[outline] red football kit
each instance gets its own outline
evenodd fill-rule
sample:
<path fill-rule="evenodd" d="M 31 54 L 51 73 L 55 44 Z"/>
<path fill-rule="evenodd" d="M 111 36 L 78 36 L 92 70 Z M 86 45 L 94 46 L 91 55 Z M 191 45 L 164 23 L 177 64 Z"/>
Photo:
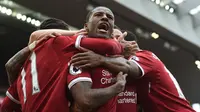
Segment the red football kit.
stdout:
<path fill-rule="evenodd" d="M 74 84 L 80 81 L 88 81 L 92 82 L 91 78 L 90 73 L 83 71 L 83 75 L 80 74 L 79 71 L 73 68 L 75 67 L 69 66 L 69 62 L 72 56 L 80 51 L 75 47 L 81 46 L 94 51 L 97 53 L 103 54 L 104 53 L 110 55 L 117 54 L 121 54 L 122 49 L 121 45 L 112 39 L 108 39 L 86 38 L 82 39 L 81 45 L 79 39 L 74 36 L 72 37 L 61 36 L 59 37 L 50 39 L 47 41 L 38 45 L 25 63 L 22 69 L 17 81 L 17 93 L 15 92 L 12 96 L 18 95 L 20 103 L 22 107 L 22 111 L 27 112 L 35 111 L 40 112 L 53 112 L 57 111 L 62 112 L 69 112 L 69 98 L 66 97 L 69 92 L 66 86 L 67 84 L 69 88 Z M 117 52 L 116 49 L 120 49 Z M 70 73 L 74 75 L 70 75 Z"/>
<path fill-rule="evenodd" d="M 117 107 L 117 111 L 115 112 L 137 112 L 137 95 L 136 90 L 135 83 L 131 82 L 128 81 L 126 85 L 125 90 L 118 95 Z"/>
<path fill-rule="evenodd" d="M 189 102 L 186 100 L 180 88 L 178 83 L 174 77 L 170 72 L 154 53 L 153 53 L 149 51 L 138 51 L 135 56 L 131 56 L 130 61 L 136 63 L 141 70 L 143 76 L 137 81 L 136 88 L 138 96 L 138 99 L 145 112 L 195 112 L 190 106 Z"/>
<path fill-rule="evenodd" d="M 76 69 L 76 72 L 68 72 L 70 73 L 68 76 L 68 85 L 69 89 L 75 84 L 81 81 L 87 81 L 87 79 L 90 80 L 88 79 L 92 80 L 92 88 L 98 89 L 99 88 L 103 88 L 111 86 L 113 83 L 110 81 L 117 75 L 113 74 L 106 69 L 104 68 L 99 67 L 94 69 L 89 72 L 82 72 L 81 74 L 81 71 Z M 105 41 L 106 43 L 102 42 L 104 41 L 99 41 L 101 44 L 101 46 L 95 46 L 91 49 L 97 53 L 104 55 L 118 55 L 122 53 L 122 47 L 119 43 L 112 39 L 110 39 Z M 99 109 L 96 110 L 96 112 L 116 112 L 117 98 L 117 96 L 109 100 L 106 104 L 102 105 Z M 86 42 L 83 42 L 86 40 L 84 40 L 85 38 L 81 39 L 83 40 L 78 40 L 81 42 L 79 42 L 82 48 L 83 46 L 84 48 Z M 77 48 L 80 47 L 78 44 L 77 47 Z M 90 74 L 92 75 L 89 75 Z"/>
<path fill-rule="evenodd" d="M 2 104 L 0 108 L 1 111 L 0 112 L 14 112 L 12 111 L 17 112 L 21 112 L 21 106 L 20 104 L 18 95 L 16 94 L 17 92 L 17 81 L 15 81 L 9 88 L 7 92 L 6 93 L 7 96 L 4 98 Z"/>

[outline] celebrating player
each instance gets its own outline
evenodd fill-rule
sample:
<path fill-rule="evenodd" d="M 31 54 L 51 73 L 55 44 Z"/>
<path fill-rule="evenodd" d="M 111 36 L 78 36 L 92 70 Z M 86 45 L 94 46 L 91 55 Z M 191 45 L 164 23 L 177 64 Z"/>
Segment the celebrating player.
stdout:
<path fill-rule="evenodd" d="M 193 112 L 195 111 L 191 108 L 189 103 L 184 96 L 180 88 L 178 83 L 174 77 L 161 61 L 155 54 L 149 51 L 138 49 L 137 44 L 135 49 L 128 49 L 129 53 L 127 54 L 126 52 L 126 57 L 129 57 L 128 60 L 121 57 L 113 58 L 106 57 L 93 53 L 95 52 L 89 51 L 84 53 L 80 53 L 73 56 L 72 61 L 73 65 L 78 67 L 81 68 L 90 68 L 99 66 L 103 66 L 114 72 L 123 71 L 124 73 L 128 73 L 128 85 L 130 81 L 132 83 L 136 82 L 136 88 L 138 99 L 141 105 L 144 110 L 144 112 Z M 119 40 L 122 44 L 126 45 L 131 42 L 126 41 L 122 38 L 119 38 Z M 124 111 L 131 112 L 130 108 L 126 108 L 129 110 L 122 110 Z"/>
<path fill-rule="evenodd" d="M 66 93 L 66 89 L 65 84 L 68 83 L 68 87 L 72 89 L 71 90 L 74 100 L 74 107 L 78 108 L 83 111 L 87 110 L 96 109 L 103 104 L 123 90 L 126 81 L 125 76 L 120 72 L 117 78 L 117 83 L 109 87 L 100 89 L 91 89 L 91 81 L 90 76 L 87 72 L 78 70 L 72 66 L 68 67 L 69 62 L 72 55 L 78 51 L 74 46 L 74 44 L 78 46 L 81 41 L 83 46 L 89 49 L 97 50 L 97 53 L 110 55 L 117 54 L 121 52 L 121 46 L 112 39 L 89 39 L 89 41 L 85 38 L 80 41 L 83 36 L 79 36 L 76 40 L 76 36 L 68 38 L 61 36 L 56 38 L 52 39 L 40 44 L 40 46 L 36 47 L 34 51 L 30 57 L 30 61 L 27 60 L 21 72 L 21 75 L 18 79 L 18 91 L 21 105 L 23 111 L 27 110 L 48 111 L 67 111 L 67 107 L 68 99 L 65 97 Z M 90 21 L 86 26 L 90 31 L 88 31 L 88 35 L 94 37 L 104 37 L 108 38 L 111 37 L 113 27 L 114 19 L 110 10 L 104 7 L 98 7 L 93 11 L 89 17 Z M 111 84 L 111 79 L 112 75 L 107 73 L 106 79 L 108 77 L 105 87 Z M 99 109 L 102 111 L 108 109 L 107 111 L 112 110 L 112 107 L 114 111 L 116 106 L 112 103 L 114 105 L 103 109 Z M 55 102 L 59 102 L 58 109 L 54 104 Z M 98 49 L 103 43 L 105 48 Z M 94 40 L 94 44 L 92 44 L 90 40 Z M 105 43 L 111 43 L 108 45 Z M 105 51 L 109 49 L 111 51 Z M 39 104 L 35 102 L 41 102 Z M 24 88 L 19 88 L 22 86 Z M 50 58 L 50 56 L 54 58 Z M 50 76 L 46 75 L 49 74 Z M 81 92 L 79 91 L 84 90 Z"/>

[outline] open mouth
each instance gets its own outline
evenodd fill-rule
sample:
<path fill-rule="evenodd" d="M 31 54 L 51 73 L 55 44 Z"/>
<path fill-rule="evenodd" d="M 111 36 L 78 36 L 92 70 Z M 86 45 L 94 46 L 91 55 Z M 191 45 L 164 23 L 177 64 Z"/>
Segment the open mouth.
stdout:
<path fill-rule="evenodd" d="M 103 33 L 107 33 L 109 29 L 109 25 L 106 23 L 101 23 L 100 25 L 99 23 L 98 30 Z"/>

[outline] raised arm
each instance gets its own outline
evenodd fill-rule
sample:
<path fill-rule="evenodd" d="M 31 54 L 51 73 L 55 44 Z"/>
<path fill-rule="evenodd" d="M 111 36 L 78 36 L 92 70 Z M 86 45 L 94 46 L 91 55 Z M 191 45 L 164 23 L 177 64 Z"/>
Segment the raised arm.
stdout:
<path fill-rule="evenodd" d="M 84 112 L 92 112 L 96 110 L 99 107 L 107 102 L 108 100 L 117 95 L 124 90 L 124 89 L 126 82 L 126 78 L 127 74 L 123 74 L 121 71 L 117 76 L 117 82 L 113 85 L 109 87 L 105 88 L 95 89 L 91 89 L 92 87 L 92 83 L 90 82 L 79 82 L 74 85 L 71 89 L 72 95 L 74 99 L 75 103 L 74 104 L 73 109 L 78 109 Z M 73 111 L 77 111 L 79 110 L 75 110 Z"/>
<path fill-rule="evenodd" d="M 29 44 L 30 44 L 34 41 L 38 40 L 44 37 L 45 36 L 53 34 L 55 34 L 55 33 L 59 35 L 67 36 L 71 36 L 77 34 L 87 34 L 86 30 L 84 29 L 83 29 L 76 31 L 72 31 L 57 29 L 46 29 L 44 30 L 38 30 L 32 33 L 30 37 L 28 45 Z M 52 35 L 52 37 L 55 36 L 57 35 Z"/>

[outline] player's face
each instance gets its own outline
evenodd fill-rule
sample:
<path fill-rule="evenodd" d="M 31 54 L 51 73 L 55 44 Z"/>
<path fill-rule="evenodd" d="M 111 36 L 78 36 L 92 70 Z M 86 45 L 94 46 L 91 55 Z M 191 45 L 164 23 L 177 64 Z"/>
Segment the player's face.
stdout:
<path fill-rule="evenodd" d="M 117 40 L 119 40 L 117 39 L 123 35 L 123 33 L 118 29 L 114 29 L 113 32 L 112 37 Z"/>
<path fill-rule="evenodd" d="M 114 15 L 110 9 L 104 7 L 101 7 L 94 9 L 92 15 L 91 15 L 89 20 L 87 24 L 86 23 L 86 28 L 88 31 L 88 35 L 91 37 L 98 37 L 111 38 L 113 32 L 114 22 Z"/>

